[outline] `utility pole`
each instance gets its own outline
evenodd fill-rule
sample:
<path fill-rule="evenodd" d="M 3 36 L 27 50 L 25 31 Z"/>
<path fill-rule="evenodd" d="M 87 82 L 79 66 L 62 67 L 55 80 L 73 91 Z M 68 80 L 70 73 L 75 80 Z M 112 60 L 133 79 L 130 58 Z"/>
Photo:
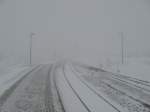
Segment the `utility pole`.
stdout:
<path fill-rule="evenodd" d="M 30 66 L 32 63 L 32 49 L 33 45 L 31 44 L 33 44 L 32 40 L 33 42 L 33 36 L 36 34 L 32 32 L 30 34 Z"/>
<path fill-rule="evenodd" d="M 120 32 L 121 40 L 121 58 L 122 62 L 121 60 L 122 64 L 124 64 L 124 37 L 123 32 Z"/>

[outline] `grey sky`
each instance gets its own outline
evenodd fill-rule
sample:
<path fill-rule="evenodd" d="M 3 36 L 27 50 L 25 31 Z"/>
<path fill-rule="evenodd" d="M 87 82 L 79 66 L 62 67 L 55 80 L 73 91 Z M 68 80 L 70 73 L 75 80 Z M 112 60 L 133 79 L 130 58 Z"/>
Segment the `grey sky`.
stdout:
<path fill-rule="evenodd" d="M 29 33 L 34 31 L 36 34 L 34 40 L 34 60 L 36 63 L 41 62 L 51 61 L 57 54 L 57 57 L 61 57 L 77 59 L 84 59 L 92 61 L 98 61 L 101 57 L 105 56 L 114 55 L 120 55 L 120 39 L 119 32 L 123 32 L 124 34 L 126 45 L 126 50 L 128 51 L 128 55 L 139 54 L 149 54 L 150 48 L 149 44 L 150 40 L 150 35 L 149 31 L 150 27 L 150 2 L 147 0 L 4 0 L 0 7 L 0 17 L 1 15 L 0 24 L 0 54 L 12 57 L 11 59 L 17 60 L 21 63 L 27 62 L 28 57 Z"/>

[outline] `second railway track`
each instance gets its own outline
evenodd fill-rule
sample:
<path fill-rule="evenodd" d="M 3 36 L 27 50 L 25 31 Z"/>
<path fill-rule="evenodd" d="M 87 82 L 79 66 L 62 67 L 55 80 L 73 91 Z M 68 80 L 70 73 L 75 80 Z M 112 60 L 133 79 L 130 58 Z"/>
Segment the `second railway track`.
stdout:
<path fill-rule="evenodd" d="M 84 78 L 84 79 L 81 77 L 77 75 L 80 72 L 76 73 L 73 71 L 75 76 L 90 89 L 98 96 L 107 102 L 107 103 L 116 108 L 117 111 L 124 112 L 150 112 L 150 105 L 148 104 L 146 100 L 145 101 L 144 103 L 143 99 L 136 99 L 135 96 L 131 96 L 127 94 L 124 90 L 123 92 L 119 87 L 118 89 L 116 85 L 115 87 L 114 84 L 107 81 L 106 81 L 105 77 L 104 80 L 101 76 L 101 78 L 96 77 L 97 78 L 93 79 L 94 77 L 92 76 L 90 77 L 85 75 Z M 96 87 L 98 91 L 97 91 L 90 86 L 89 85 L 91 84 L 87 84 L 90 83 L 91 83 L 96 86 Z M 110 79 L 112 82 L 113 80 L 112 78 L 112 80 Z M 92 81 L 96 80 L 95 81 L 95 82 Z M 88 81 L 88 83 L 86 83 L 87 81 Z M 88 80 L 86 81 L 83 80 Z M 117 108 L 120 107 L 122 108 Z M 114 83 L 116 83 L 115 81 Z"/>

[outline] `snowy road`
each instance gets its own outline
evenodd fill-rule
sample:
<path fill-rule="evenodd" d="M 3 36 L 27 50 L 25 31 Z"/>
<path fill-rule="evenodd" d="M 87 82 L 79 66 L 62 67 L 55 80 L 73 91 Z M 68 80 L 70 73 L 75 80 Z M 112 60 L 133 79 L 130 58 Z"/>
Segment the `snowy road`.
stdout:
<path fill-rule="evenodd" d="M 58 63 L 60 64 L 46 65 L 41 65 L 32 70 L 29 73 L 25 75 L 18 81 L 0 97 L 0 112 L 97 112 L 101 111 L 106 112 L 150 112 L 150 89 L 149 82 L 144 81 L 133 78 L 107 72 L 99 69 L 89 68 L 87 67 L 69 63 Z"/>

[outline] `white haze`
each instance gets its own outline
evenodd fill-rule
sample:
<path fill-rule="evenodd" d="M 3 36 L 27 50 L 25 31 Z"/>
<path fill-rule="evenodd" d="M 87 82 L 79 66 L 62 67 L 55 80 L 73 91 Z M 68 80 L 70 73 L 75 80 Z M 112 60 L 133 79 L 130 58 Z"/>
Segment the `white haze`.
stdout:
<path fill-rule="evenodd" d="M 150 4 L 149 0 L 1 0 L 0 3 L 0 64 L 15 64 L 19 63 L 21 64 L 25 64 L 29 63 L 29 36 L 31 31 L 35 33 L 33 41 L 33 63 L 45 63 L 53 61 L 57 59 L 66 58 L 85 61 L 91 63 L 96 62 L 98 63 L 105 58 L 113 56 L 120 57 L 120 37 L 119 32 L 123 32 L 125 40 L 125 50 L 127 56 L 139 56 L 141 57 L 150 56 L 150 44 L 149 46 L 150 38 Z"/>

